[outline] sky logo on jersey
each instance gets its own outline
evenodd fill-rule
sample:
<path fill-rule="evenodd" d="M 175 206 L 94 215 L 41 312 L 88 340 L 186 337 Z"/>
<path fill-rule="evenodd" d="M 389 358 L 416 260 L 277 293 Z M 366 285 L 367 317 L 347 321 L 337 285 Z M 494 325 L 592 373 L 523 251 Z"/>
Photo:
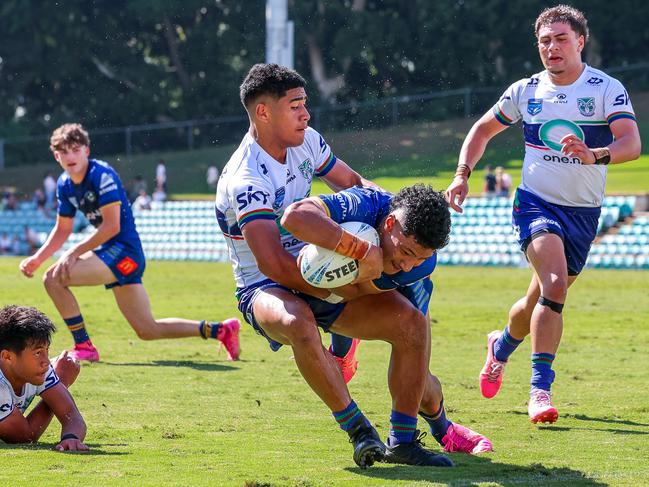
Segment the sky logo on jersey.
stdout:
<path fill-rule="evenodd" d="M 249 186 L 246 192 L 241 193 L 236 196 L 236 200 L 239 204 L 238 209 L 240 211 L 254 201 L 257 202 L 262 202 L 262 204 L 266 204 L 271 194 L 260 190 L 253 191 L 253 186 Z"/>
<path fill-rule="evenodd" d="M 595 112 L 595 99 L 592 97 L 587 97 L 583 98 L 578 98 L 577 100 L 579 112 L 584 116 L 589 117 L 593 116 Z"/>
<path fill-rule="evenodd" d="M 527 110 L 527 111 L 530 115 L 534 116 L 538 114 L 542 111 L 542 105 L 543 99 L 532 98 L 528 99 Z"/>

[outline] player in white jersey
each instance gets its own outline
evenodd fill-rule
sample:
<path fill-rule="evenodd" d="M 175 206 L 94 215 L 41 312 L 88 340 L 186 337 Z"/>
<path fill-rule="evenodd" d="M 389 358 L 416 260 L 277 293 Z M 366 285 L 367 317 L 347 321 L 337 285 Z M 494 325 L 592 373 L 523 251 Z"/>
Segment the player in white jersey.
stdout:
<path fill-rule="evenodd" d="M 75 380 L 79 372 L 79 363 L 65 352 L 50 364 L 48 353 L 51 334 L 55 329 L 53 324 L 44 314 L 33 308 L 11 305 L 0 309 L 0 440 L 9 443 L 20 443 L 37 442 L 55 415 L 62 425 L 61 441 L 55 446 L 58 451 L 87 451 L 88 447 L 83 442 L 86 432 L 86 425 L 67 389 Z M 24 414 L 36 396 L 41 396 L 41 400 L 25 418 Z"/>
<path fill-rule="evenodd" d="M 534 271 L 527 293 L 510 309 L 508 325 L 503 332 L 495 331 L 489 334 L 487 359 L 479 378 L 483 397 L 493 397 L 501 386 L 504 368 L 510 355 L 529 333 L 532 341 L 532 379 L 528 411 L 531 422 L 556 422 L 559 413 L 551 401 L 551 385 L 555 376 L 552 365 L 563 331 L 562 312 L 568 289 L 582 270 L 595 234 L 604 194 L 607 166 L 636 159 L 640 156 L 640 138 L 629 96 L 620 82 L 581 62 L 581 53 L 588 38 L 587 22 L 583 14 L 572 7 L 561 5 L 543 10 L 534 23 L 539 52 L 545 71 L 512 84 L 496 105 L 473 126 L 462 146 L 457 172 L 446 193 L 451 206 L 458 212 L 468 192 L 468 178 L 482 155 L 489 140 L 519 120 L 523 122 L 525 149 L 522 179 L 514 200 L 512 221 L 521 246 Z"/>
<path fill-rule="evenodd" d="M 304 379 L 329 408 L 342 429 L 347 432 L 354 447 L 354 461 L 363 468 L 384 457 L 386 446 L 352 399 L 336 361 L 323 347 L 318 327 L 350 337 L 388 341 L 392 346 L 389 383 L 395 412 L 414 420 L 411 433 L 400 449 L 404 452 L 401 463 L 444 466 L 453 465 L 447 457 L 425 450 L 415 434 L 416 418 L 426 381 L 430 352 L 429 326 L 422 314 L 397 292 L 386 292 L 379 299 L 375 296 L 364 296 L 346 303 L 328 291 L 310 286 L 301 276 L 296 260 L 302 242 L 292 236 L 281 227 L 280 220 L 285 209 L 293 202 L 310 196 L 312 176 L 319 176 L 334 190 L 369 184 L 342 161 L 336 158 L 322 136 L 308 127 L 309 115 L 306 106 L 305 80 L 295 71 L 273 64 L 259 64 L 252 67 L 240 88 L 241 99 L 250 119 L 250 129 L 224 169 L 217 188 L 216 207 L 217 219 L 227 241 L 236 281 L 240 311 L 257 332 L 267 338 L 275 351 L 282 345 L 291 345 L 297 365 Z M 381 249 L 344 231 L 339 244 L 343 252 L 359 261 L 359 281 L 380 277 L 383 265 Z M 335 292 L 345 295 L 344 287 Z"/>

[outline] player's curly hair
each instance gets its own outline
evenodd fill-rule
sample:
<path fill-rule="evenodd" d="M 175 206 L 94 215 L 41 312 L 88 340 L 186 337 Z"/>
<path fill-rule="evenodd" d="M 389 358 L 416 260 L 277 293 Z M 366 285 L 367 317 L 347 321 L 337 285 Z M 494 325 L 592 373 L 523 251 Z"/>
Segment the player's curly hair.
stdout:
<path fill-rule="evenodd" d="M 82 125 L 77 123 L 68 123 L 61 126 L 54 130 L 50 138 L 50 147 L 51 151 L 59 150 L 76 145 L 90 147 L 90 140 L 88 132 L 84 129 Z"/>
<path fill-rule="evenodd" d="M 404 188 L 395 195 L 391 202 L 390 210 L 405 209 L 402 224 L 405 236 L 413 236 L 419 245 L 431 249 L 438 250 L 448 245 L 451 226 L 451 217 L 448 204 L 442 192 L 435 191 L 431 186 L 423 184 L 417 184 Z"/>
<path fill-rule="evenodd" d="M 51 341 L 51 336 L 56 330 L 55 326 L 48 317 L 38 310 L 32 307 L 19 306 L 15 305 L 8 305 L 0 310 L 0 350 L 9 350 L 15 353 L 20 354 L 28 345 L 49 345 Z"/>
<path fill-rule="evenodd" d="M 248 73 L 240 87 L 240 98 L 243 105 L 247 110 L 251 103 L 258 99 L 261 95 L 269 95 L 277 99 L 285 96 L 287 91 L 296 88 L 305 87 L 306 83 L 305 79 L 295 71 L 289 68 L 275 64 L 266 64 L 260 63 L 254 65 Z"/>
<path fill-rule="evenodd" d="M 568 5 L 561 4 L 556 6 L 547 8 L 540 13 L 535 22 L 535 33 L 537 36 L 541 27 L 549 25 L 556 22 L 561 22 L 569 24 L 573 31 L 579 35 L 584 37 L 584 41 L 588 41 L 589 32 L 586 18 L 580 10 Z"/>

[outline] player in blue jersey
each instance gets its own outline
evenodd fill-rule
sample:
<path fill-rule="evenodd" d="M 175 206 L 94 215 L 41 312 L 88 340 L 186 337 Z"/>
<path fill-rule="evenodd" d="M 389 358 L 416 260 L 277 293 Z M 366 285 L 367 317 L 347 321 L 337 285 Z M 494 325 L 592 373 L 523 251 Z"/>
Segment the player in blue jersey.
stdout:
<path fill-rule="evenodd" d="M 11 305 L 0 309 L 0 439 L 6 443 L 33 443 L 39 439 L 55 416 L 61 424 L 61 434 L 60 441 L 55 448 L 59 451 L 87 451 L 88 447 L 83 443 L 86 433 L 86 425 L 68 389 L 79 374 L 79 363 L 65 352 L 50 363 L 48 356 L 51 335 L 55 328 L 51 321 L 42 313 L 33 308 Z M 24 414 L 37 395 L 42 399 L 26 417 Z"/>
<path fill-rule="evenodd" d="M 73 230 L 75 213 L 80 210 L 97 231 L 65 252 L 46 272 L 42 282 L 73 336 L 75 343 L 71 355 L 80 360 L 99 361 L 99 353 L 89 338 L 79 306 L 69 287 L 102 285 L 112 290 L 121 312 L 142 340 L 150 340 L 168 338 L 197 337 L 218 339 L 223 343 L 231 360 L 239 359 L 239 321 L 233 318 L 222 322 L 194 321 L 177 318 L 155 320 L 152 315 L 148 296 L 142 284 L 142 277 L 145 267 L 145 258 L 128 199 L 117 172 L 105 162 L 90 158 L 90 141 L 87 133 L 80 124 L 65 124 L 55 130 L 51 136 L 50 147 L 55 158 L 64 170 L 57 183 L 58 212 L 55 226 L 42 247 L 34 255 L 20 262 L 20 270 L 28 277 L 32 277 L 37 268 L 64 244 Z"/>
<path fill-rule="evenodd" d="M 525 295 L 511 307 L 508 324 L 502 332 L 497 330 L 489 334 L 487 359 L 479 378 L 482 395 L 488 398 L 493 397 L 501 387 L 504 369 L 509 357 L 527 335 L 531 335 L 532 355 L 532 376 L 528 412 L 531 422 L 556 422 L 559 413 L 551 401 L 551 386 L 555 377 L 552 367 L 563 331 L 562 312 L 569 288 L 584 267 L 591 244 L 595 237 L 604 193 L 608 165 L 621 163 L 639 158 L 641 142 L 629 96 L 619 81 L 582 62 L 581 55 L 588 37 L 587 22 L 582 12 L 565 4 L 543 10 L 534 24 L 539 54 L 545 70 L 510 86 L 495 106 L 474 124 L 463 144 L 456 174 L 446 193 L 451 206 L 459 212 L 468 192 L 468 178 L 483 154 L 487 143 L 498 134 L 522 118 L 525 149 L 521 183 L 514 198 L 513 223 L 519 242 L 535 273 Z"/>
<path fill-rule="evenodd" d="M 379 235 L 383 259 L 383 271 L 379 278 L 346 286 L 334 291 L 343 293 L 347 301 L 370 295 L 395 291 L 402 295 L 428 319 L 428 309 L 433 286 L 429 276 L 436 267 L 437 251 L 446 245 L 450 231 L 450 214 L 443 194 L 422 183 L 403 189 L 395 195 L 373 188 L 356 187 L 330 195 L 322 195 L 297 202 L 288 207 L 282 219 L 282 225 L 298 239 L 334 250 L 341 228 L 339 224 L 352 221 L 361 221 L 374 227 Z M 492 450 L 492 444 L 487 438 L 446 418 L 441 382 L 427 371 L 427 381 L 418 414 L 428 422 L 432 435 L 448 452 L 480 453 Z M 388 440 L 387 462 L 399 457 L 398 434 L 392 426 Z M 333 333 L 334 351 L 349 348 L 352 339 Z M 401 413 L 396 413 L 400 424 L 412 424 L 413 418 Z M 322 302 L 321 310 L 340 306 Z M 335 332 L 339 321 L 335 321 L 329 329 Z M 340 320 L 344 322 L 347 318 L 343 310 Z"/>

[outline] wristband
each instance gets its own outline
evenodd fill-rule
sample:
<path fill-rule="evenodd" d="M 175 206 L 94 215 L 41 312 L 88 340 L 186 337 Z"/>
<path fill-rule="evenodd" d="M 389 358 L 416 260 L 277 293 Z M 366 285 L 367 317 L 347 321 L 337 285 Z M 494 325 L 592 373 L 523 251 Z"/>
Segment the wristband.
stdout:
<path fill-rule="evenodd" d="M 336 246 L 332 251 L 359 261 L 364 259 L 368 255 L 371 245 L 368 241 L 361 239 L 342 228 L 342 234 Z"/>
<path fill-rule="evenodd" d="M 609 165 L 611 156 L 609 147 L 601 147 L 603 148 L 590 149 L 595 158 L 594 165 Z"/>
<path fill-rule="evenodd" d="M 79 440 L 79 437 L 72 433 L 68 433 L 63 435 L 62 434 L 60 441 L 62 441 L 70 439 L 74 439 Z"/>
<path fill-rule="evenodd" d="M 458 165 L 455 173 L 455 177 L 460 177 L 464 178 L 468 180 L 469 179 L 472 172 L 471 169 L 468 164 L 463 163 Z"/>

